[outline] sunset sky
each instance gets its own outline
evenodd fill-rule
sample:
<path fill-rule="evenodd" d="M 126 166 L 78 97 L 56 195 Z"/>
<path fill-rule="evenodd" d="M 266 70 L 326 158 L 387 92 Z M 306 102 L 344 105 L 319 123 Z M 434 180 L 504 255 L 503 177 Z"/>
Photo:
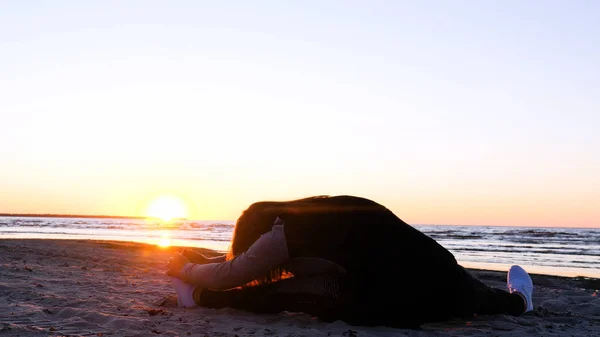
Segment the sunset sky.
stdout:
<path fill-rule="evenodd" d="M 160 195 L 182 200 L 191 219 L 235 220 L 250 203 L 260 200 L 284 200 L 323 194 L 347 194 L 363 196 L 382 203 L 410 224 L 499 225 L 600 227 L 600 1 L 252 1 L 139 1 L 0 1 L 0 212 L 145 215 L 149 204 Z"/>

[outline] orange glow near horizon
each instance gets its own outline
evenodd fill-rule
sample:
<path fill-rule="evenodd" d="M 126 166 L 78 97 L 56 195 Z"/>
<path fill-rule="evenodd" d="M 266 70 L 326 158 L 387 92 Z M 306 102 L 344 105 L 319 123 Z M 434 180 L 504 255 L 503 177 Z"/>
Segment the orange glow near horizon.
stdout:
<path fill-rule="evenodd" d="M 395 188 L 384 193 L 365 188 L 356 190 L 337 188 L 330 189 L 296 186 L 291 182 L 285 185 L 270 185 L 265 181 L 246 181 L 240 178 L 235 180 L 236 184 L 187 179 L 187 185 L 178 182 L 168 181 L 154 189 L 133 188 L 125 181 L 104 195 L 92 186 L 82 195 L 70 193 L 57 197 L 49 194 L 37 193 L 33 187 L 20 192 L 16 189 L 0 190 L 0 212 L 31 214 L 55 214 L 123 216 L 141 216 L 152 217 L 152 223 L 166 224 L 176 218 L 185 218 L 191 220 L 214 220 L 235 221 L 248 206 L 254 202 L 264 200 L 287 200 L 321 194 L 350 194 L 367 197 L 389 208 L 400 218 L 411 225 L 521 226 L 528 227 L 577 227 L 600 228 L 600 210 L 596 206 L 600 198 L 595 189 L 588 191 L 581 188 L 558 186 L 554 192 L 518 189 L 510 190 L 502 186 L 486 186 L 493 194 L 484 194 L 479 185 L 467 184 L 462 189 L 438 190 L 437 186 L 424 191 L 418 189 L 419 182 L 404 185 L 404 193 L 397 193 Z M 310 177 L 298 180 L 317 186 L 325 184 Z M 269 190 L 264 193 L 265 186 L 269 186 Z"/>
<path fill-rule="evenodd" d="M 576 191 L 562 188 L 553 193 L 543 193 L 519 190 L 509 191 L 494 187 L 495 195 L 481 195 L 481 191 L 473 187 L 465 188 L 458 192 L 438 191 L 434 189 L 425 194 L 414 186 L 406 185 L 406 193 L 398 194 L 372 192 L 366 189 L 352 193 L 341 189 L 329 191 L 331 195 L 348 194 L 364 196 L 382 204 L 394 212 L 399 218 L 412 225 L 516 226 L 535 227 L 577 227 L 600 228 L 600 210 L 595 206 L 600 199 L 596 192 Z M 262 200 L 286 200 L 320 194 L 328 194 L 322 189 L 306 188 L 297 192 L 298 187 L 286 185 L 292 191 L 280 192 L 276 184 L 268 194 L 250 193 L 246 191 L 260 191 L 267 183 L 246 182 L 231 186 L 224 182 L 217 189 L 202 181 L 189 183 L 184 187 L 170 189 L 166 182 L 159 191 L 129 188 L 132 192 L 117 190 L 124 185 L 115 187 L 114 194 L 100 197 L 100 191 L 87 191 L 85 197 L 67 194 L 59 198 L 44 194 L 37 195 L 34 190 L 27 190 L 23 197 L 16 191 L 0 191 L 0 212 L 31 214 L 55 214 L 123 216 L 144 216 L 154 218 L 153 223 L 165 224 L 177 218 L 185 218 L 191 220 L 216 220 L 235 221 L 251 203 Z M 74 198 L 88 202 L 74 203 Z M 2 198 L 4 193 L 13 197 Z"/>
<path fill-rule="evenodd" d="M 183 201 L 177 197 L 169 196 L 160 196 L 152 201 L 147 208 L 146 212 L 146 216 L 153 218 L 157 218 L 161 219 L 166 222 L 170 222 L 172 220 L 176 218 L 187 218 L 187 212 L 186 207 Z"/>

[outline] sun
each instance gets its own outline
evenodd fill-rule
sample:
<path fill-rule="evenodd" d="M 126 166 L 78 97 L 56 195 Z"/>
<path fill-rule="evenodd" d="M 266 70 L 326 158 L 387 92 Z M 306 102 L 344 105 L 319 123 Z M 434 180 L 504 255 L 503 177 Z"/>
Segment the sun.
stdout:
<path fill-rule="evenodd" d="M 146 212 L 146 216 L 152 218 L 158 218 L 164 221 L 168 222 L 176 218 L 187 218 L 187 213 L 186 208 L 184 203 L 181 199 L 171 196 L 160 196 L 152 201 L 149 205 Z"/>

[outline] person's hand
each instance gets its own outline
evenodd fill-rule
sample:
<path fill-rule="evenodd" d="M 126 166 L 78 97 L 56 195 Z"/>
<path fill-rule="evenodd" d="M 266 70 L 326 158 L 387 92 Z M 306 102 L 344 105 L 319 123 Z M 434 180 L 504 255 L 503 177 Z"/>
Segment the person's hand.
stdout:
<path fill-rule="evenodd" d="M 170 259 L 167 268 L 166 274 L 169 276 L 179 277 L 185 264 L 190 263 L 189 259 L 183 255 L 179 253 L 177 253 Z"/>
<path fill-rule="evenodd" d="M 203 254 L 196 252 L 190 249 L 183 249 L 181 253 L 183 255 L 188 258 L 191 263 L 198 264 L 203 264 L 210 263 L 210 260 L 206 258 Z"/>

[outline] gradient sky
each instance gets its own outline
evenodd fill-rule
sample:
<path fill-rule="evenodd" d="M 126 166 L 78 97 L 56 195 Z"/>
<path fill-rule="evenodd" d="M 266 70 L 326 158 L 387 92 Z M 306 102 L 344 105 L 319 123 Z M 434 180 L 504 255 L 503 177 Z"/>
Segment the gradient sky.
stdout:
<path fill-rule="evenodd" d="M 185 200 L 190 218 L 234 220 L 252 201 L 283 200 L 322 194 L 348 194 L 365 196 L 385 205 L 410 224 L 557 226 L 600 226 L 600 2 L 596 1 L 267 1 L 236 2 L 198 1 L 0 1 L 0 212 L 141 215 L 153 197 L 168 194 Z"/>

